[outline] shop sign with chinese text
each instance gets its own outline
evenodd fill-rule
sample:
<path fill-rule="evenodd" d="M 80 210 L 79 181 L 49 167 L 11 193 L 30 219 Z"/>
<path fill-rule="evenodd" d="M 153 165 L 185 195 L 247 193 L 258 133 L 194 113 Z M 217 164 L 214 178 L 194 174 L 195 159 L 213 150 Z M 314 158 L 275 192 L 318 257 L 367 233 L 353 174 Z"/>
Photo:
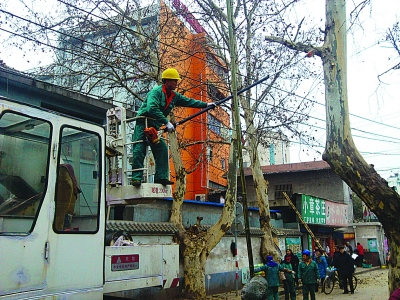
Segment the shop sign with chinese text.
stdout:
<path fill-rule="evenodd" d="M 340 227 L 347 227 L 348 225 L 348 218 L 347 205 L 345 204 L 338 203 L 327 201 L 326 204 L 326 225 Z"/>
<path fill-rule="evenodd" d="M 305 222 L 309 224 L 317 224 L 324 225 L 326 224 L 325 201 L 324 199 L 303 194 L 302 197 L 302 217 Z"/>

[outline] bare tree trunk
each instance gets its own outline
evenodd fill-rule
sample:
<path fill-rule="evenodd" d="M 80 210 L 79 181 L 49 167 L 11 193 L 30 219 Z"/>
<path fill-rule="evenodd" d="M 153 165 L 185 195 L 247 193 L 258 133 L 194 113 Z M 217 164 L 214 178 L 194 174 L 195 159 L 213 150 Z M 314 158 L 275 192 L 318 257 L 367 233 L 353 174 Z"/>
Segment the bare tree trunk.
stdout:
<path fill-rule="evenodd" d="M 170 222 L 174 223 L 178 228 L 180 232 L 184 232 L 185 230 L 182 223 L 182 206 L 186 189 L 186 172 L 181 159 L 179 150 L 179 146 L 176 134 L 168 134 L 170 149 L 170 151 L 174 164 L 176 179 L 176 183 L 174 192 L 173 197 L 173 201 L 171 211 Z"/>
<path fill-rule="evenodd" d="M 254 184 L 258 202 L 260 218 L 260 228 L 264 233 L 262 240 L 261 247 L 260 251 L 263 259 L 268 255 L 274 256 L 275 260 L 279 261 L 280 259 L 279 253 L 277 252 L 275 244 L 273 240 L 271 222 L 270 211 L 268 199 L 268 182 L 264 178 L 261 167 L 258 153 L 257 152 L 257 145 L 256 134 L 250 134 L 249 136 L 254 137 L 249 139 L 249 152 L 251 159 L 251 166 Z"/>
<path fill-rule="evenodd" d="M 205 280 L 205 271 L 204 267 L 207 259 L 210 253 L 229 229 L 234 219 L 234 210 L 236 198 L 237 180 L 237 172 L 236 167 L 237 163 L 235 147 L 231 145 L 230 150 L 228 176 L 228 186 L 225 204 L 220 218 L 209 230 L 201 230 L 201 216 L 198 217 L 198 223 L 193 225 L 187 231 L 182 224 L 182 207 L 186 186 L 186 173 L 178 149 L 178 142 L 175 134 L 169 134 L 170 147 L 176 173 L 176 185 L 173 200 L 170 221 L 174 223 L 179 230 L 177 238 L 180 245 L 180 251 L 183 256 L 184 266 L 184 292 L 186 299 L 205 299 L 206 295 Z M 234 139 L 231 143 L 237 143 Z"/>
<path fill-rule="evenodd" d="M 400 271 L 398 264 L 400 257 L 400 220 L 398 216 L 400 211 L 400 201 L 399 196 L 375 170 L 372 165 L 368 165 L 355 147 L 351 134 L 349 117 L 347 87 L 346 40 L 346 23 L 345 0 L 326 0 L 326 30 L 325 49 L 322 55 L 326 92 L 327 136 L 326 147 L 323 157 L 333 169 L 350 187 L 377 216 L 381 223 L 389 240 L 391 259 L 389 273 L 389 292 L 400 286 Z"/>
<path fill-rule="evenodd" d="M 184 234 L 184 238 L 181 240 L 183 243 L 182 247 L 183 251 L 182 250 L 184 265 L 184 286 L 185 296 L 191 299 L 206 299 L 205 278 L 205 268 L 204 268 L 207 257 L 205 254 L 206 242 L 206 236 L 205 232 L 189 232 Z"/>
<path fill-rule="evenodd" d="M 245 97 L 241 97 L 241 104 L 244 111 L 244 117 L 246 125 L 248 141 L 249 145 L 248 149 L 251 160 L 251 167 L 255 190 L 256 192 L 260 217 L 260 228 L 264 233 L 262 239 L 260 253 L 264 262 L 266 255 L 272 255 L 278 262 L 280 258 L 274 243 L 272 233 L 270 211 L 268 199 L 268 183 L 264 178 L 261 168 L 259 156 L 257 151 L 259 140 L 258 135 L 254 126 L 254 119 L 255 115 L 253 111 L 256 108 L 251 106 L 251 92 L 247 92 Z M 251 65 L 251 42 L 252 44 L 251 24 L 253 21 L 254 11 L 248 11 L 246 3 L 244 1 L 243 6 L 245 10 L 245 15 L 248 25 L 246 28 L 247 32 L 246 37 L 246 74 L 254 74 Z M 246 81 L 246 86 L 250 83 Z"/>

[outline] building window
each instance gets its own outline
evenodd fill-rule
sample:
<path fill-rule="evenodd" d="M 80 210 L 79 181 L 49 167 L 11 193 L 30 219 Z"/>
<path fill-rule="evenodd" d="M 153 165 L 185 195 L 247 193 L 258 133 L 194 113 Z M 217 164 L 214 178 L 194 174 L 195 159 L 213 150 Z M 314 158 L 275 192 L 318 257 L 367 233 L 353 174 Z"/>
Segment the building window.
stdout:
<path fill-rule="evenodd" d="M 208 147 L 207 150 L 207 157 L 208 161 L 212 161 L 213 157 L 213 149 L 210 147 Z"/>
<path fill-rule="evenodd" d="M 282 185 L 276 185 L 275 188 L 275 200 L 284 200 L 285 198 L 283 194 L 283 192 L 287 192 L 285 193 L 290 197 L 291 197 L 293 193 L 292 188 L 292 184 L 284 184 Z"/>
<path fill-rule="evenodd" d="M 214 85 L 212 83 L 208 82 L 207 87 L 207 92 L 209 97 L 214 101 L 216 101 L 221 100 L 225 98 L 224 94 L 220 92 L 218 88 Z"/>
<path fill-rule="evenodd" d="M 226 78 L 227 72 L 226 68 L 223 67 L 215 57 L 213 54 L 209 53 L 207 53 L 207 61 L 208 65 L 219 78 L 225 80 Z"/>
<path fill-rule="evenodd" d="M 225 159 L 221 159 L 221 166 L 222 170 L 225 170 L 226 168 L 226 163 Z"/>
<path fill-rule="evenodd" d="M 222 125 L 221 122 L 214 117 L 210 114 L 208 114 L 208 125 L 209 129 L 215 132 L 216 134 L 221 135 L 221 129 Z"/>

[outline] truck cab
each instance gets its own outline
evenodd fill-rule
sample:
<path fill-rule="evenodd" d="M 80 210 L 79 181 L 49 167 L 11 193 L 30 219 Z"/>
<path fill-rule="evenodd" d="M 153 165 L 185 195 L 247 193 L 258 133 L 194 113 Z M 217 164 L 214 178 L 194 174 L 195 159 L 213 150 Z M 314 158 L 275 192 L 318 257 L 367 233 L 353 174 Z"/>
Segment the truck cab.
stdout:
<path fill-rule="evenodd" d="M 164 287 L 167 281 L 178 279 L 179 259 L 178 244 L 169 243 L 114 246 L 105 243 L 107 222 L 114 222 L 107 213 L 113 205 L 126 205 L 141 193 L 125 181 L 113 181 L 107 173 L 106 162 L 111 162 L 106 157 L 106 131 L 102 126 L 1 97 L 0 102 L 0 256 L 2 261 L 0 276 L 0 299 L 103 299 L 104 295 L 151 286 Z M 142 190 L 158 191 L 158 185 L 151 184 Z M 160 196 L 170 195 L 170 191 L 160 189 Z M 128 227 L 130 221 L 119 220 L 122 225 Z M 106 202 L 106 187 L 111 193 Z M 169 257 L 169 267 L 165 266 L 166 257 Z"/>

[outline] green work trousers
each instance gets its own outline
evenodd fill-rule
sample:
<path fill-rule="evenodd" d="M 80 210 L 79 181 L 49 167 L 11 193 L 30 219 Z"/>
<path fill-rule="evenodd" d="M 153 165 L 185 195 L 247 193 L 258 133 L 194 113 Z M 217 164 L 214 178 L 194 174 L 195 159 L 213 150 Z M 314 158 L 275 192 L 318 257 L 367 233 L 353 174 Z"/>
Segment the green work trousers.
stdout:
<path fill-rule="evenodd" d="M 146 137 L 144 131 L 145 127 L 145 123 L 136 123 L 136 124 L 133 136 L 133 142 L 137 142 L 133 144 L 132 155 L 132 169 L 140 169 L 142 170 L 132 171 L 132 180 L 142 180 L 143 175 L 144 159 L 146 155 L 147 146 Z M 155 160 L 156 170 L 154 180 L 156 181 L 158 180 L 169 179 L 168 152 L 168 148 L 164 140 L 160 139 L 160 141 L 156 144 L 150 144 L 151 149 Z M 138 141 L 142 140 L 144 142 L 138 142 Z M 147 125 L 151 127 L 151 124 Z"/>
<path fill-rule="evenodd" d="M 279 298 L 278 287 L 268 287 L 266 292 L 267 300 L 279 300 Z"/>
<path fill-rule="evenodd" d="M 294 280 L 293 278 L 287 278 L 289 279 L 283 280 L 284 291 L 285 293 L 285 300 L 296 300 L 296 293 L 295 289 Z"/>
<path fill-rule="evenodd" d="M 309 294 L 311 299 L 311 300 L 315 300 L 315 283 L 311 284 L 304 284 L 303 282 L 302 288 L 303 300 L 309 300 Z"/>

